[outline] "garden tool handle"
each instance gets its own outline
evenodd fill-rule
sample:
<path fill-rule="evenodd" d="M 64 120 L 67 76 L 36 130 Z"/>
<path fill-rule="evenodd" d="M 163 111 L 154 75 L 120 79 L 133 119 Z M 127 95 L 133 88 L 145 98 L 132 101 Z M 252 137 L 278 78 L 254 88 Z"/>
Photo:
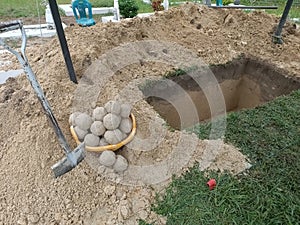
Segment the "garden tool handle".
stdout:
<path fill-rule="evenodd" d="M 22 23 L 20 20 L 12 20 L 14 21 L 0 22 L 0 33 L 12 30 L 15 30 L 19 28 Z"/>
<path fill-rule="evenodd" d="M 66 154 L 70 153 L 71 152 L 70 147 L 67 142 L 61 130 L 48 102 L 38 81 L 37 80 L 35 75 L 31 68 L 31 67 L 28 61 L 25 53 L 26 45 L 27 40 L 25 31 L 23 25 L 21 21 L 14 21 L 10 22 L 2 23 L 2 27 L 8 28 L 11 27 L 16 27 L 20 29 L 22 34 L 21 54 L 17 51 L 8 46 L 0 37 L 0 45 L 1 45 L 7 50 L 13 54 L 17 57 L 25 72 L 26 76 L 35 92 L 38 98 L 41 103 L 44 110 L 46 114 L 54 128 L 54 130 L 58 138 L 60 144 Z"/>
<path fill-rule="evenodd" d="M 16 56 L 21 63 L 22 59 L 23 61 L 27 62 L 27 58 L 25 54 L 25 52 L 27 40 L 25 32 L 22 21 L 20 20 L 14 20 L 12 21 L 4 22 L 0 22 L 0 33 L 6 32 L 12 30 L 20 29 L 21 30 L 22 38 L 21 52 L 22 56 L 16 51 L 10 47 L 0 39 L 0 45 L 4 46 L 5 48 Z M 22 64 L 23 66 L 23 63 Z"/>
<path fill-rule="evenodd" d="M 51 167 L 54 173 L 55 177 L 61 176 L 71 170 L 83 160 L 85 156 L 84 147 L 85 149 L 85 144 L 83 143 L 78 146 L 73 152 L 71 149 L 53 113 L 51 108 L 35 75 L 31 68 L 25 53 L 26 45 L 27 40 L 25 30 L 21 21 L 10 21 L 12 22 L 0 23 L 0 33 L 18 28 L 21 30 L 22 38 L 21 53 L 15 50 L 8 45 L 0 38 L 0 44 L 8 51 L 15 55 L 22 66 L 25 72 L 26 76 L 39 100 L 44 110 L 54 129 L 54 131 L 58 139 L 60 145 L 63 149 L 66 155 L 64 158 Z"/>

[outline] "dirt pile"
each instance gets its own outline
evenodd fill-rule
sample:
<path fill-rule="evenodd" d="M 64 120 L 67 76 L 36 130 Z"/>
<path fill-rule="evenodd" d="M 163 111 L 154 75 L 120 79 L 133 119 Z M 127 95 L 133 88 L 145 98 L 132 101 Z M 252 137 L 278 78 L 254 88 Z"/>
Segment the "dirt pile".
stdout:
<path fill-rule="evenodd" d="M 21 76 L 15 79 L 11 79 L 4 85 L 0 86 L 0 134 L 1 138 L 0 165 L 0 221 L 5 224 L 136 224 L 136 218 L 157 218 L 148 210 L 156 191 L 164 185 L 122 185 L 123 175 L 111 175 L 109 171 L 99 167 L 97 171 L 83 161 L 75 170 L 55 180 L 49 167 L 62 157 L 62 151 L 33 91 L 25 77 Z M 208 64 L 225 63 L 242 53 L 254 55 L 287 70 L 291 76 L 300 76 L 300 33 L 291 24 L 287 24 L 283 34 L 285 43 L 280 46 L 271 43 L 271 35 L 278 18 L 258 12 L 248 14 L 241 11 L 233 10 L 210 9 L 192 4 L 187 4 L 177 8 L 173 8 L 167 12 L 159 13 L 152 17 L 141 19 L 137 18 L 119 23 L 97 24 L 91 28 L 70 27 L 66 29 L 67 40 L 77 75 L 82 78 L 85 70 L 97 59 L 113 48 L 125 43 L 146 40 L 156 40 L 176 43 L 193 51 Z M 69 131 L 68 118 L 72 110 L 76 85 L 69 81 L 58 40 L 53 38 L 43 45 L 28 47 L 28 58 L 54 111 L 55 115 L 69 142 L 75 147 Z M 196 140 L 195 136 L 177 131 L 171 132 L 146 101 L 141 100 L 134 105 L 133 113 L 136 114 L 138 130 L 137 138 L 141 140 L 151 133 L 165 133 L 164 139 L 153 151 L 141 152 L 136 149 L 131 151 L 129 147 L 122 150 L 122 154 L 127 157 L 131 164 L 144 164 L 164 161 L 178 144 L 180 137 L 184 137 L 188 141 Z M 107 80 L 96 103 L 100 105 L 114 98 L 125 85 L 133 80 L 149 76 L 160 77 L 172 67 L 158 63 L 142 62 L 125 67 Z M 247 166 L 245 158 L 233 146 L 222 145 L 221 151 L 208 166 L 238 173 Z M 185 167 L 193 164 L 195 160 L 200 161 L 211 156 L 204 150 L 209 141 L 198 141 L 194 148 L 193 159 L 186 163 Z M 100 82 L 105 75 L 99 70 Z M 184 151 L 188 153 L 190 145 L 185 145 Z M 164 218 L 158 218 L 158 223 L 164 224 Z M 153 117 L 157 123 L 153 125 Z M 127 57 L 132 57 L 129 51 Z"/>

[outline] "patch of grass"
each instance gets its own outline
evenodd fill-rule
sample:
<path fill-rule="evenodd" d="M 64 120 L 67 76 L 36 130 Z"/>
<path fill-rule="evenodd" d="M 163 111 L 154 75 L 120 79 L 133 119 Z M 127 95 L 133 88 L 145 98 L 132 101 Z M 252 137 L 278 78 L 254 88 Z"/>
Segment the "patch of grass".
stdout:
<path fill-rule="evenodd" d="M 204 66 L 203 68 L 196 66 L 191 66 L 189 67 L 183 68 L 179 68 L 166 72 L 164 76 L 162 77 L 167 78 L 169 78 L 176 77 L 184 75 L 191 73 L 196 72 L 202 69 L 206 69 Z"/>
<path fill-rule="evenodd" d="M 166 78 L 175 77 L 187 74 L 186 70 L 179 68 L 180 69 L 176 69 L 171 71 L 165 72 L 167 73 L 163 76 Z"/>
<path fill-rule="evenodd" d="M 141 0 L 136 0 L 137 4 L 139 8 L 138 13 L 149 13 L 153 12 L 153 10 L 150 4 L 147 4 L 145 3 Z"/>
<path fill-rule="evenodd" d="M 271 6 L 275 5 L 278 6 L 278 9 L 274 10 L 262 10 L 270 14 L 274 14 L 280 16 L 282 15 L 286 2 L 286 0 L 241 0 L 240 3 L 241 4 L 250 6 L 253 5 L 257 6 L 260 5 L 267 5 Z M 294 0 L 292 7 L 289 13 L 289 18 L 300 18 L 300 1 L 298 0 Z M 179 5 L 180 2 L 193 2 L 202 3 L 202 1 L 198 0 L 188 0 L 184 1 L 178 0 L 169 0 L 171 6 L 175 6 Z M 217 2 L 214 0 L 210 1 L 215 4 Z M 227 0 L 223 0 L 223 4 L 225 1 L 225 3 L 229 1 Z M 250 11 L 245 11 L 248 12 Z"/>
<path fill-rule="evenodd" d="M 45 1 L 41 0 L 28 0 L 24 1 L 16 0 L 1 0 L 0 3 L 0 17 L 5 18 L 9 18 L 30 17 L 38 17 L 38 10 L 41 15 L 45 15 Z M 60 4 L 70 4 L 70 0 L 58 0 L 57 3 Z"/>
<path fill-rule="evenodd" d="M 0 3 L 0 17 L 10 18 L 11 17 L 36 17 L 38 14 L 38 8 L 40 11 L 44 11 L 44 7 L 41 4 L 41 0 L 38 0 L 38 5 L 35 0 L 22 1 L 16 0 L 1 0 Z"/>
<path fill-rule="evenodd" d="M 246 110 L 229 114 L 227 120 L 227 128 L 225 136 L 226 142 L 231 143 L 240 148 L 242 152 L 250 158 L 253 166 L 246 174 L 235 177 L 228 174 L 218 174 L 211 172 L 206 176 L 195 167 L 181 177 L 174 179 L 164 195 L 157 197 L 157 204 L 153 205 L 153 210 L 167 217 L 167 224 L 177 225 L 182 224 L 188 225 L 201 224 L 218 224 L 222 225 L 231 224 L 260 224 L 299 224 L 300 218 L 300 183 L 299 179 L 300 163 L 300 89 L 288 96 L 280 97 L 275 100 L 255 109 Z M 192 130 L 202 138 L 208 138 L 210 123 L 198 125 Z M 209 176 L 217 179 L 217 186 L 213 191 L 209 191 L 206 185 Z"/>
<path fill-rule="evenodd" d="M 148 223 L 145 221 L 141 219 L 139 221 L 138 219 L 138 224 L 141 225 L 152 225 L 152 223 Z"/>
<path fill-rule="evenodd" d="M 278 6 L 278 9 L 274 10 L 265 10 L 266 12 L 270 14 L 274 14 L 280 16 L 282 15 L 286 2 L 285 0 L 259 0 L 261 1 L 253 0 L 241 0 L 241 4 L 248 5 L 257 5 L 255 6 L 262 5 L 274 5 Z M 294 0 L 294 2 L 291 9 L 289 13 L 289 17 L 292 18 L 300 18 L 300 1 L 298 0 Z"/>
<path fill-rule="evenodd" d="M 38 17 L 38 8 L 41 15 L 45 15 L 45 7 L 43 3 L 42 5 L 43 0 L 28 0 L 24 1 L 16 0 L 0 0 L 0 17 L 5 20 L 8 18 L 31 17 Z M 254 1 L 253 3 L 248 0 L 242 0 L 240 4 L 251 5 L 266 5 L 266 2 L 269 2 L 268 5 L 278 5 L 279 8 L 276 10 L 266 10 L 266 12 L 272 14 L 281 15 L 283 11 L 285 4 L 285 0 L 263 1 Z M 300 0 L 295 0 L 288 17 L 295 18 L 300 18 Z M 113 0 L 90 0 L 93 7 L 113 7 Z M 138 13 L 142 13 L 153 12 L 151 5 L 145 3 L 141 0 L 136 0 L 139 7 Z M 173 0 L 169 0 L 170 6 L 176 6 L 181 1 Z M 70 4 L 70 0 L 57 0 L 57 4 Z M 187 0 L 193 2 L 201 3 L 203 1 Z"/>
<path fill-rule="evenodd" d="M 114 1 L 112 0 L 92 0 L 94 1 L 90 1 L 92 5 L 92 7 L 112 7 L 114 3 Z"/>
<path fill-rule="evenodd" d="M 9 18 L 32 17 L 38 17 L 38 10 L 42 17 L 45 13 L 45 5 L 43 0 L 28 0 L 24 1 L 16 0 L 1 0 L 0 3 L 0 17 L 1 17 L 0 21 L 5 21 L 9 19 Z M 92 7 L 112 7 L 113 5 L 113 0 L 90 0 Z M 143 3 L 143 1 L 141 0 L 136 0 L 137 4 L 139 8 L 138 13 L 153 12 L 151 5 Z M 70 4 L 71 0 L 57 0 L 57 4 Z M 97 18 L 99 17 L 98 15 L 93 15 Z M 60 14 L 63 15 L 61 11 L 60 10 Z M 100 15 L 100 17 L 103 16 L 105 15 Z"/>

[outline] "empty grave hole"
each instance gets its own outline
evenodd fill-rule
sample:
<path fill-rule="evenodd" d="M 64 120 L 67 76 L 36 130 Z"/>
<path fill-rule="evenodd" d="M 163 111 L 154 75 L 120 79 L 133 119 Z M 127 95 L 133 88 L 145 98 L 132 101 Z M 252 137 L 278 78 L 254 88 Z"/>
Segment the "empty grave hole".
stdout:
<path fill-rule="evenodd" d="M 202 121 L 210 120 L 211 114 L 209 103 L 205 94 L 215 91 L 216 86 L 219 86 L 224 97 L 223 105 L 225 104 L 227 112 L 237 111 L 242 109 L 253 108 L 269 101 L 279 96 L 288 94 L 294 90 L 300 89 L 300 80 L 287 75 L 287 72 L 259 59 L 250 57 L 241 57 L 222 65 L 213 65 L 205 70 L 211 69 L 210 75 L 214 75 L 218 84 L 213 84 L 205 79 L 202 79 L 204 83 L 200 85 L 191 77 L 196 76 L 204 76 L 205 72 L 201 72 L 197 69 L 193 72 L 180 70 L 170 73 L 162 79 L 153 81 L 147 81 L 142 85 L 141 89 L 147 101 L 160 115 L 170 126 L 178 130 L 184 129 L 192 126 Z M 191 115 L 191 107 L 188 105 L 192 103 L 194 112 L 196 111 L 197 117 Z M 205 93 L 202 88 L 206 89 Z"/>

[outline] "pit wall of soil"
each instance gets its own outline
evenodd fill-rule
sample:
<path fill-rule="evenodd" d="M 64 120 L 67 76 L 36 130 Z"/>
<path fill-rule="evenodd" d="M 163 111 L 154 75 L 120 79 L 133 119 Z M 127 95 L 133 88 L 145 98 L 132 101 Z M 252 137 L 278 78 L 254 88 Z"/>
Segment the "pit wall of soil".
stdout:
<path fill-rule="evenodd" d="M 224 64 L 218 65 L 214 65 L 210 67 L 213 73 L 216 77 L 219 83 L 221 83 L 225 80 L 232 79 L 240 79 L 245 77 L 258 84 L 261 92 L 261 101 L 266 102 L 271 100 L 281 95 L 285 95 L 290 93 L 294 90 L 300 89 L 300 78 L 292 76 L 289 71 L 279 68 L 274 64 L 262 59 L 252 56 L 242 56 L 239 58 L 234 58 L 231 62 Z"/>
<path fill-rule="evenodd" d="M 288 75 L 288 72 L 262 60 L 251 56 L 247 57 L 243 55 L 225 64 L 216 65 L 212 65 L 208 68 L 212 71 L 212 74 L 204 70 L 196 71 L 197 76 L 203 76 L 202 80 L 205 81 L 205 76 L 215 76 L 218 82 L 224 98 L 227 112 L 249 108 L 253 108 L 271 100 L 281 95 L 285 95 L 300 88 L 300 79 Z M 154 94 L 154 96 L 147 97 L 148 103 L 153 106 L 158 113 L 175 129 L 181 129 L 182 127 L 180 115 L 171 103 L 163 99 L 156 97 L 163 93 L 173 99 L 172 102 L 180 105 L 187 101 L 190 97 L 197 110 L 199 119 L 201 121 L 210 119 L 211 115 L 211 111 L 209 103 L 202 88 L 208 89 L 207 93 L 213 92 L 216 87 L 216 84 L 211 84 L 200 86 L 187 71 L 187 74 L 179 75 L 176 74 L 173 76 L 169 74 L 168 78 L 174 82 L 174 85 L 180 85 L 187 94 L 185 96 L 178 92 L 176 88 L 171 84 L 166 88 L 161 87 L 166 83 L 158 81 L 142 90 L 146 96 Z M 185 121 L 184 129 L 198 122 L 198 118 L 190 118 L 190 121 Z M 189 115 L 189 108 L 184 112 Z"/>

